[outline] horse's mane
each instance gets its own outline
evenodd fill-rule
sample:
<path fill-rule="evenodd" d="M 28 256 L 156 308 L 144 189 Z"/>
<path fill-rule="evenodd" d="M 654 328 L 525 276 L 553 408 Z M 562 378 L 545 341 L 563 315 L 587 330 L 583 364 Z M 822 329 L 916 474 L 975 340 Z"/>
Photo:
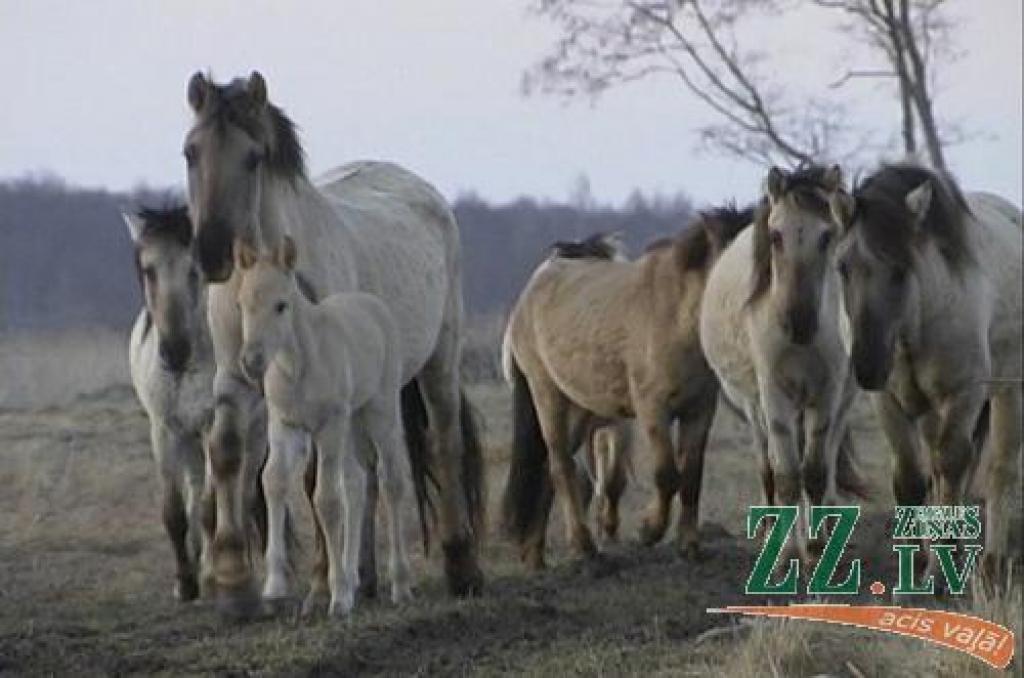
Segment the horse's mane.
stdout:
<path fill-rule="evenodd" d="M 862 182 L 854 190 L 855 207 L 851 223 L 857 223 L 864 235 L 867 245 L 884 260 L 901 268 L 911 268 L 915 244 L 921 241 L 916 237 L 922 227 L 906 204 L 906 195 L 926 182 L 930 183 L 932 195 L 923 223 L 928 235 L 934 240 L 942 256 L 954 270 L 959 270 L 972 261 L 972 254 L 967 236 L 967 220 L 970 210 L 960 189 L 948 175 L 912 164 L 886 164 Z"/>
<path fill-rule="evenodd" d="M 783 174 L 782 197 L 790 197 L 799 208 L 827 218 L 831 219 L 829 204 L 822 192 L 828 190 L 826 175 L 830 169 L 824 166 L 811 164 L 802 166 L 791 172 Z M 771 276 L 771 251 L 768 221 L 772 207 L 768 197 L 764 196 L 757 206 L 754 218 L 753 245 L 753 284 L 748 303 L 753 303 L 762 297 L 769 288 Z"/>
<path fill-rule="evenodd" d="M 147 238 L 151 237 L 172 239 L 187 248 L 191 243 L 192 237 L 192 226 L 186 205 L 178 204 L 169 204 L 159 208 L 149 207 L 140 207 L 137 212 L 137 216 L 143 222 L 142 237 Z"/>
<path fill-rule="evenodd" d="M 306 176 L 305 153 L 298 136 L 296 126 L 281 108 L 269 102 L 262 108 L 255 106 L 246 87 L 246 80 L 238 78 L 222 86 L 214 83 L 209 77 L 209 85 L 207 98 L 202 107 L 198 123 L 202 125 L 211 124 L 222 126 L 230 124 L 240 128 L 254 139 L 266 146 L 265 166 L 271 171 L 288 179 Z"/>
<path fill-rule="evenodd" d="M 612 260 L 619 252 L 619 245 L 615 242 L 613 234 L 597 233 L 581 241 L 558 241 L 551 246 L 552 254 L 555 258 L 570 259 L 583 259 Z"/>
<path fill-rule="evenodd" d="M 739 210 L 733 202 L 719 207 L 700 211 L 697 216 L 678 236 L 661 238 L 649 243 L 645 249 L 645 253 L 657 252 L 672 247 L 680 267 L 684 271 L 701 269 L 711 262 L 712 257 L 729 243 L 745 228 L 750 224 L 754 216 L 754 206 L 748 206 Z"/>

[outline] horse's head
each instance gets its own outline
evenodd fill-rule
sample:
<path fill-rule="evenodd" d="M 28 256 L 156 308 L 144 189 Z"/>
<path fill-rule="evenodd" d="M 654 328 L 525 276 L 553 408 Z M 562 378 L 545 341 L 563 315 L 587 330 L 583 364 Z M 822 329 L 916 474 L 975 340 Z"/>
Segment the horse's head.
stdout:
<path fill-rule="evenodd" d="M 233 271 L 232 247 L 236 239 L 257 246 L 261 199 L 268 177 L 280 177 L 289 180 L 304 175 L 303 153 L 292 124 L 278 108 L 269 103 L 266 82 L 258 72 L 253 72 L 248 79 L 236 79 L 225 85 L 216 84 L 200 73 L 194 74 L 188 83 L 187 99 L 195 115 L 195 121 L 185 138 L 183 151 L 186 162 L 189 205 L 194 224 L 197 256 L 206 279 L 211 282 L 223 282 Z"/>
<path fill-rule="evenodd" d="M 837 253 L 837 262 L 843 286 L 845 304 L 853 335 L 852 358 L 855 375 L 862 388 L 877 391 L 885 386 L 893 365 L 896 340 L 904 323 L 913 313 L 914 290 L 917 283 L 913 273 L 915 261 L 924 248 L 934 247 L 953 269 L 963 265 L 971 256 L 969 247 L 963 240 L 963 215 L 967 209 L 962 196 L 952 183 L 926 169 L 907 165 L 892 165 L 883 168 L 857 187 L 853 195 L 839 194 L 832 199 L 831 211 L 842 232 Z"/>
<path fill-rule="evenodd" d="M 789 173 L 773 167 L 765 181 L 765 193 L 754 222 L 754 284 L 751 301 L 767 296 L 777 314 L 779 324 L 788 338 L 796 344 L 810 344 L 818 331 L 819 310 L 837 229 L 830 216 L 829 201 L 832 195 L 842 191 L 842 175 L 838 165 L 827 168 L 812 166 Z"/>
<path fill-rule="evenodd" d="M 179 374 L 187 365 L 197 333 L 202 331 L 205 308 L 201 301 L 202 292 L 199 271 L 191 252 L 192 234 L 191 226 L 186 207 L 158 210 L 145 209 L 136 214 L 123 214 L 134 245 L 138 272 L 146 307 L 157 333 L 159 357 L 167 368 Z"/>
<path fill-rule="evenodd" d="M 291 311 L 298 298 L 298 289 L 293 279 L 294 268 L 297 255 L 294 241 L 286 235 L 281 243 L 267 254 L 260 257 L 248 244 L 240 242 L 236 248 L 235 261 L 242 274 L 238 298 L 242 316 L 243 346 L 240 355 L 240 366 L 246 377 L 255 382 L 259 382 L 271 361 L 277 353 L 290 339 L 292 328 Z"/>

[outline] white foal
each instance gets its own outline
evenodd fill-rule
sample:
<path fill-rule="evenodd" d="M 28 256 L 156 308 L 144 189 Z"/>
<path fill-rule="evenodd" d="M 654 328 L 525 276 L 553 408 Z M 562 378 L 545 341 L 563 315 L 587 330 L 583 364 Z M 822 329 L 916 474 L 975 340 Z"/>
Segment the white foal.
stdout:
<path fill-rule="evenodd" d="M 267 577 L 263 594 L 268 602 L 289 597 L 289 585 L 284 518 L 288 490 L 298 481 L 305 464 L 308 436 L 312 436 L 319 452 L 314 507 L 327 539 L 329 611 L 332 616 L 346 615 L 353 607 L 358 583 L 359 550 L 366 503 L 366 474 L 376 455 L 381 494 L 386 508 L 390 547 L 392 600 L 397 603 L 411 598 L 408 558 L 404 543 L 402 502 L 408 490 L 409 472 L 399 408 L 399 393 L 402 382 L 402 355 L 397 324 L 379 297 L 363 293 L 340 293 L 313 304 L 300 291 L 293 275 L 297 248 L 288 236 L 265 257 L 240 244 L 235 259 L 243 275 L 239 293 L 244 343 L 240 355 L 241 369 L 248 378 L 263 385 L 269 413 L 270 455 L 262 477 L 268 505 Z M 323 590 L 314 585 L 302 610 L 310 614 L 317 606 Z M 344 529 L 340 526 L 344 504 Z"/>

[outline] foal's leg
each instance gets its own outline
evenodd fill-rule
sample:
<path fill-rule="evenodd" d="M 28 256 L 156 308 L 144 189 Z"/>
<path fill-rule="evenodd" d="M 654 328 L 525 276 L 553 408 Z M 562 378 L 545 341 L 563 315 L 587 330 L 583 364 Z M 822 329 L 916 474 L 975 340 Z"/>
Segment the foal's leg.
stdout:
<path fill-rule="evenodd" d="M 287 600 L 290 595 L 290 561 L 287 550 L 286 521 L 288 491 L 296 484 L 305 456 L 308 436 L 304 431 L 287 425 L 276 418 L 272 418 L 269 426 L 270 446 L 269 456 L 263 472 L 263 484 L 266 495 L 268 514 L 268 537 L 266 553 L 267 576 L 263 591 L 264 599 L 274 604 Z"/>
<path fill-rule="evenodd" d="M 616 542 L 619 524 L 619 502 L 626 483 L 625 458 L 627 441 L 623 429 L 626 424 L 620 422 L 599 428 L 593 433 L 593 441 L 596 495 L 596 504 L 600 537 L 607 542 Z"/>
<path fill-rule="evenodd" d="M 377 461 L 375 478 L 379 478 L 380 491 L 383 496 L 389 542 L 389 560 L 392 601 L 396 604 L 411 600 L 410 567 L 405 540 L 402 504 L 410 489 L 407 453 L 402 432 L 397 396 L 391 402 L 381 403 L 379 407 L 368 407 L 364 417 L 364 430 L 360 432 L 365 441 L 362 447 L 375 454 L 361 460 L 367 462 Z"/>
<path fill-rule="evenodd" d="M 328 573 L 328 557 L 324 527 L 316 510 L 315 497 L 319 453 L 314 443 L 307 458 L 305 471 L 303 475 L 304 487 L 305 492 L 313 518 L 314 526 L 314 562 L 312 571 L 311 588 L 304 602 L 302 611 L 303 615 L 311 614 L 319 605 L 321 600 L 327 600 L 329 596 Z"/>
<path fill-rule="evenodd" d="M 645 403 L 637 412 L 638 422 L 654 461 L 654 475 L 656 494 L 646 511 L 640 528 L 640 540 L 643 545 L 650 546 L 660 541 L 666 531 L 673 498 L 679 490 L 681 477 L 677 466 L 670 433 L 670 419 L 659 403 Z"/>
<path fill-rule="evenodd" d="M 198 572 L 205 560 L 205 555 L 209 548 L 209 535 L 203 525 L 204 505 L 206 494 L 206 475 L 204 454 L 201 437 L 197 434 L 189 437 L 182 449 L 182 458 L 184 474 L 183 484 L 188 524 L 188 544 L 193 571 Z M 200 588 L 197 581 L 197 596 Z"/>
<path fill-rule="evenodd" d="M 189 524 L 182 493 L 182 481 L 184 477 L 183 459 L 189 442 L 159 422 L 153 422 L 150 429 L 152 449 L 158 472 L 158 476 L 162 499 L 162 519 L 175 556 L 177 581 L 174 589 L 175 597 L 182 602 L 192 600 L 199 595 L 195 567 L 189 552 L 187 537 Z"/>
<path fill-rule="evenodd" d="M 587 525 L 579 485 L 576 481 L 575 468 L 570 441 L 570 433 L 568 429 L 570 404 L 553 384 L 536 384 L 531 382 L 530 387 L 544 440 L 548 449 L 549 467 L 556 493 L 561 498 L 568 539 L 578 555 L 590 558 L 598 553 Z"/>
<path fill-rule="evenodd" d="M 717 388 L 710 388 L 699 398 L 688 404 L 679 420 L 678 452 L 681 475 L 679 495 L 681 504 L 677 537 L 680 550 L 684 551 L 689 558 L 696 559 L 699 555 L 699 502 L 703 473 L 705 451 L 717 404 Z"/>
<path fill-rule="evenodd" d="M 994 394 L 991 401 L 992 457 L 988 472 L 986 492 L 986 519 L 984 573 L 989 582 L 994 585 L 1005 581 L 1002 577 L 1002 569 L 1011 552 L 1010 536 L 1015 533 L 1019 539 L 1021 535 L 1019 526 L 1022 519 L 1021 479 L 1020 474 L 1023 412 L 1021 386 L 1011 386 Z M 1016 520 L 1017 530 L 1012 529 Z"/>
<path fill-rule="evenodd" d="M 352 438 L 351 413 L 345 412 L 334 416 L 316 435 L 319 457 L 315 503 L 320 520 L 324 527 L 327 545 L 329 569 L 328 578 L 331 595 L 329 614 L 333 617 L 343 617 L 352 610 L 359 581 L 358 562 L 365 508 L 366 473 L 362 463 L 357 458 Z M 344 504 L 344 528 L 342 537 L 341 521 Z"/>

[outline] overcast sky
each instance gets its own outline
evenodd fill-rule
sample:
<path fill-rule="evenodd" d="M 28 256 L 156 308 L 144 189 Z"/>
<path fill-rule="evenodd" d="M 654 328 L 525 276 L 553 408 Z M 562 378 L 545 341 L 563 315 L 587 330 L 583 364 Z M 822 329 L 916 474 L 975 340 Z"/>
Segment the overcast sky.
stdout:
<path fill-rule="evenodd" d="M 525 194 L 560 199 L 568 195 L 577 175 L 588 174 L 598 200 L 620 201 L 634 188 L 671 193 L 684 189 L 700 203 L 753 197 L 765 168 L 697 152 L 696 128 L 711 119 L 705 109 L 669 80 L 644 81 L 610 93 L 594 104 L 520 96 L 521 72 L 543 55 L 556 34 L 547 22 L 527 14 L 522 0 L 375 0 L 313 3 L 253 0 L 80 1 L 0 0 L 0 61 L 4 79 L 0 121 L 0 179 L 49 170 L 77 184 L 123 189 L 142 182 L 158 186 L 183 183 L 181 142 L 190 119 L 184 87 L 192 71 L 210 69 L 219 80 L 259 69 L 268 81 L 270 96 L 299 124 L 314 174 L 351 159 L 370 157 L 395 160 L 422 174 L 451 197 L 471 189 L 489 199 L 504 200 Z M 952 0 L 950 4 L 962 22 L 956 39 L 965 56 L 943 72 L 937 105 L 942 116 L 962 121 L 975 138 L 950 150 L 951 167 L 966 187 L 992 190 L 1021 203 L 1021 0 Z M 858 60 L 855 48 L 840 46 L 832 17 L 818 16 L 783 25 L 768 43 L 780 45 L 772 55 L 786 77 L 819 84 Z M 881 84 L 864 84 L 859 115 L 868 123 L 897 120 L 894 105 Z"/>

